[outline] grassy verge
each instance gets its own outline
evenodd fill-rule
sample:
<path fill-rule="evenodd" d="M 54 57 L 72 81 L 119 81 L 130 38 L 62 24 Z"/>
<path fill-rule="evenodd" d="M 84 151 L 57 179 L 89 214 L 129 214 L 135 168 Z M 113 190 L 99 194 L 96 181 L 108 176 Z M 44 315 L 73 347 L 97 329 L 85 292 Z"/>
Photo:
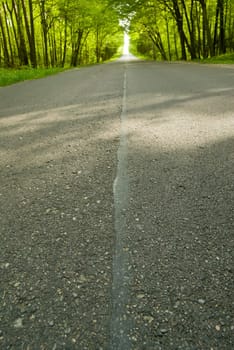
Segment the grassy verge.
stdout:
<path fill-rule="evenodd" d="M 35 69 L 26 67 L 24 68 L 14 69 L 0 68 L 0 87 L 9 85 L 22 81 L 42 78 L 51 75 L 64 71 L 70 68 L 47 68 L 49 69 L 43 68 L 39 68 Z M 120 57 L 121 57 L 121 50 L 117 50 L 119 51 L 109 60 L 100 63 L 104 63 L 114 61 Z M 93 63 L 91 64 L 84 65 L 77 67 L 78 68 L 95 65 L 98 63 Z"/>
<path fill-rule="evenodd" d="M 35 79 L 41 78 L 43 77 L 61 72 L 65 70 L 64 68 L 51 68 L 47 69 L 43 68 L 34 69 L 30 68 L 10 69 L 0 68 L 0 86 L 4 86 L 12 84 L 21 81 Z"/>
<path fill-rule="evenodd" d="M 226 54 L 209 58 L 205 59 L 202 59 L 198 61 L 202 63 L 220 64 L 234 64 L 234 53 L 228 53 L 230 54 Z"/>
<path fill-rule="evenodd" d="M 209 58 L 205 59 L 197 59 L 192 62 L 195 62 L 207 64 L 234 64 L 234 53 L 228 53 L 230 54 L 226 54 Z M 133 50 L 132 53 L 137 57 L 144 60 L 153 60 L 153 58 L 149 56 L 140 54 L 135 50 Z M 160 62 L 160 60 L 156 60 L 159 62 Z M 172 60 L 171 62 L 173 62 Z"/>

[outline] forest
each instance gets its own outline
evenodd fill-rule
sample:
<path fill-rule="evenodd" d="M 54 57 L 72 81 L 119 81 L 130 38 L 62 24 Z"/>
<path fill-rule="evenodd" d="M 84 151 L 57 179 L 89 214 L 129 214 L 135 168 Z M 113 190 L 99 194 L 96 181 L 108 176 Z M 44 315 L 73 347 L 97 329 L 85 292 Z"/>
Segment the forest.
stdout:
<path fill-rule="evenodd" d="M 158 60 L 192 60 L 216 56 L 234 51 L 234 0 L 131 0 L 127 1 L 121 0 L 3 0 L 0 4 L 0 67 L 55 67 L 76 66 L 106 61 L 116 55 L 122 44 L 124 31 L 123 24 L 130 35 L 132 52 L 148 56 Z"/>
<path fill-rule="evenodd" d="M 151 54 L 153 59 L 172 60 L 203 59 L 229 53 L 234 51 L 234 0 L 156 0 L 150 1 L 141 0 L 137 1 L 132 1 L 132 7 L 135 3 L 136 10 L 131 22 L 131 29 L 137 51 L 143 54 Z"/>
<path fill-rule="evenodd" d="M 110 4 L 108 0 L 7 0 L 1 1 L 0 8 L 0 66 L 11 67 L 23 66 L 40 67 L 63 67 L 67 65 L 74 67 L 82 64 L 97 63 L 111 58 L 117 51 L 122 42 L 123 30 L 119 25 L 119 21 L 118 14 Z"/>

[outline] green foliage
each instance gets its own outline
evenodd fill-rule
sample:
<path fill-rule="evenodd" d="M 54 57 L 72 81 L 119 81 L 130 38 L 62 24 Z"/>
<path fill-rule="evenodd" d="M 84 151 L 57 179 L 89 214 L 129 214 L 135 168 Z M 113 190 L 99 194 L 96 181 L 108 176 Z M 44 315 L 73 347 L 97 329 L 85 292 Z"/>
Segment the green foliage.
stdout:
<path fill-rule="evenodd" d="M 221 64 L 234 64 L 234 53 L 230 54 L 226 54 L 218 56 L 205 59 L 200 61 L 200 62 L 204 63 Z"/>
<path fill-rule="evenodd" d="M 136 2 L 128 1 L 127 3 L 131 5 L 130 7 L 124 5 L 124 1 L 116 1 L 121 9 L 123 13 L 128 13 L 128 8 L 132 7 L 132 11 L 128 15 L 131 20 L 131 37 L 134 33 L 138 33 L 138 42 L 135 46 L 140 54 L 147 55 L 156 59 L 170 60 L 177 59 L 204 59 L 234 51 L 234 0 L 229 0 L 141 0 Z"/>
<path fill-rule="evenodd" d="M 117 51 L 120 44 L 119 37 L 123 30 L 119 27 L 119 18 L 116 8 L 107 0 L 42 0 L 38 1 L 28 0 L 5 0 L 0 3 L 0 66 L 11 67 L 24 66 L 39 67 L 63 67 L 67 65 L 76 66 L 82 64 L 87 64 L 97 62 L 101 62 L 112 57 Z"/>
<path fill-rule="evenodd" d="M 66 70 L 62 68 L 55 68 L 45 69 L 41 68 L 37 69 L 28 68 L 16 69 L 12 69 L 0 68 L 0 86 L 4 86 L 12 84 L 18 82 L 26 80 L 36 79 L 44 77 L 49 75 L 56 74 L 60 72 Z"/>
<path fill-rule="evenodd" d="M 22 66 L 37 67 L 61 67 L 104 62 L 117 54 L 123 38 L 123 29 L 119 24 L 121 19 L 123 24 L 128 30 L 130 25 L 130 33 L 133 39 L 133 48 L 139 54 L 159 60 L 188 59 L 205 59 L 234 51 L 234 0 L 95 0 L 2 0 L 0 4 L 0 67 L 18 67 Z"/>

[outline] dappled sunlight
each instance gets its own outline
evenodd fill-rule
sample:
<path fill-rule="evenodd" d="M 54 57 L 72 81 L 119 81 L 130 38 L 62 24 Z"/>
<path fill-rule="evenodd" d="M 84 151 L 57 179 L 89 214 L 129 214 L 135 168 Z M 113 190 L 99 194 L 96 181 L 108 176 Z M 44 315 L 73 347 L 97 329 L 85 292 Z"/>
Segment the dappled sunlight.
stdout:
<path fill-rule="evenodd" d="M 108 142 L 114 139 L 118 138 L 119 124 L 119 109 L 114 98 L 108 101 L 115 107 L 110 116 L 109 105 L 104 101 L 95 104 L 95 108 L 90 104 L 80 104 L 48 109 L 34 112 L 17 115 L 0 119 L 0 166 L 3 168 L 10 168 L 16 161 L 19 168 L 35 167 L 44 165 L 52 160 L 56 162 L 65 157 L 70 157 L 75 152 L 79 153 L 81 149 L 92 147 L 97 143 L 101 144 L 102 140 Z"/>
<path fill-rule="evenodd" d="M 17 159 L 21 159 L 22 166 L 37 166 L 53 159 L 58 161 L 62 153 L 57 152 L 59 147 L 68 154 L 72 149 L 78 152 L 79 148 L 104 141 L 113 140 L 118 140 L 120 110 L 116 108 L 111 119 L 109 117 L 109 103 L 113 105 L 116 99 L 111 99 L 107 102 L 103 101 L 95 104 L 95 108 L 90 104 L 76 104 L 13 116 L 0 119 L 0 157 L 2 166 L 8 166 Z M 232 105 L 229 100 L 230 108 L 223 112 L 215 107 L 212 101 L 218 98 L 223 99 L 222 89 L 211 89 L 205 94 L 194 94 L 172 95 L 143 93 L 139 99 L 129 96 L 127 110 L 128 117 L 126 122 L 126 128 L 129 140 L 136 143 L 138 149 L 153 149 L 167 152 L 195 150 L 234 136 L 234 119 Z M 205 99 L 210 99 L 208 111 L 201 101 Z M 18 148 L 10 147 L 16 143 Z M 232 89 L 225 89 L 226 93 Z"/>
<path fill-rule="evenodd" d="M 220 88 L 210 88 L 208 91 L 208 93 L 219 93 L 228 92 L 228 91 L 230 92 L 234 92 L 234 88 L 233 87 L 229 87 L 225 88 L 227 87 L 224 87 Z"/>
<path fill-rule="evenodd" d="M 158 89 L 152 94 L 150 84 L 146 84 L 143 91 L 138 92 L 138 85 L 134 84 L 127 91 L 127 119 L 126 124 L 129 140 L 135 142 L 139 150 L 149 149 L 166 151 L 195 150 L 234 136 L 234 115 L 233 87 L 215 87 L 212 82 L 206 84 L 210 87 L 193 87 L 192 91 L 181 89 L 176 90 L 174 85 L 169 85 L 161 78 L 156 82 Z M 15 114 L 14 106 L 10 106 L 5 115 L 3 109 L 0 121 L 0 158 L 2 166 L 6 166 L 20 158 L 21 165 L 34 164 L 43 164 L 52 158 L 59 159 L 63 155 L 56 151 L 61 147 L 69 155 L 69 148 L 73 148 L 78 151 L 80 146 L 85 147 L 91 144 L 108 141 L 118 140 L 121 109 L 121 94 L 113 94 L 107 89 L 101 94 L 96 90 L 89 101 L 86 97 L 81 103 L 72 103 L 69 98 L 66 106 L 60 106 L 57 100 L 57 107 L 47 105 L 43 110 L 37 102 L 35 109 L 28 113 Z M 130 64 L 132 70 L 127 73 L 128 82 L 138 68 L 138 64 Z M 152 64 L 144 64 L 144 73 L 148 74 L 147 79 L 150 78 Z M 156 70 L 161 71 L 161 64 L 154 64 Z M 131 54 L 122 57 L 129 62 Z M 79 72 L 78 76 L 88 74 L 84 70 Z M 92 75 L 93 83 L 97 83 L 94 73 Z M 126 54 L 128 40 L 126 35 Z M 30 84 L 37 86 L 38 81 Z M 92 68 L 88 72 L 97 71 Z M 166 76 L 171 73 L 166 70 Z M 63 78 L 61 74 L 57 79 Z M 74 72 L 68 73 L 74 76 Z M 13 91 L 17 88 L 12 86 Z"/>
<path fill-rule="evenodd" d="M 126 295 L 126 310 L 138 321 L 137 329 L 153 329 L 150 337 L 156 346 L 164 338 L 173 344 L 177 324 L 185 329 L 188 321 L 193 320 L 189 330 L 199 330 L 219 323 L 213 318 L 211 301 L 221 307 L 217 320 L 223 321 L 223 303 L 229 287 L 232 246 L 233 218 L 234 108 L 232 82 L 217 87 L 216 78 L 200 80 L 200 69 L 189 77 L 186 69 L 173 72 L 168 65 L 129 63 L 129 54 L 126 63 L 112 63 L 70 72 L 56 77 L 3 90 L 3 107 L 0 113 L 0 154 L 3 247 L 7 253 L 5 270 L 7 290 L 13 291 L 14 300 L 26 290 L 30 292 L 24 303 L 32 302 L 38 307 L 35 320 L 45 320 L 46 324 L 56 327 L 62 311 L 68 319 L 74 308 L 79 309 L 81 319 L 88 309 L 87 319 L 95 319 L 101 330 L 103 320 L 109 333 L 110 314 L 104 304 L 121 306 L 122 296 Z M 69 338 L 79 342 L 81 333 L 86 333 L 87 320 L 79 330 L 71 324 L 63 339 L 64 343 Z M 122 277 L 128 277 L 125 271 L 130 272 L 125 285 L 129 284 L 129 293 L 122 294 Z M 18 306 L 15 302 L 11 322 L 5 328 L 13 329 Z M 156 312 L 142 319 L 137 317 L 145 314 L 142 304 Z M 119 293 L 117 300 L 107 300 L 112 288 Z M 92 287 L 95 292 L 95 302 L 100 308 L 92 308 Z M 21 325 L 27 325 L 27 314 L 23 313 Z M 57 306 L 61 306 L 56 317 L 50 317 Z M 110 346 L 94 339 L 94 343 L 106 348 Z M 43 330 L 38 322 L 31 332 Z M 169 323 L 164 321 L 166 314 L 172 317 Z M 82 342 L 83 348 L 93 348 L 87 343 Z M 138 338 L 140 347 L 146 338 Z M 25 277 L 30 276 L 30 283 L 24 283 Z M 21 327 L 15 336 L 28 328 Z M 59 334 L 64 325 L 54 331 Z M 151 298 L 155 291 L 159 298 Z M 157 333 L 166 326 L 166 332 Z M 9 298 L 9 311 L 13 304 Z M 103 295 L 103 285 L 108 291 Z M 59 304 L 65 295 L 64 304 Z M 8 256 L 15 258 L 9 262 Z M 90 298 L 86 294 L 91 289 Z"/>
<path fill-rule="evenodd" d="M 12 135 L 17 134 L 22 132 L 26 132 L 30 131 L 32 125 L 34 130 L 43 128 L 43 124 L 47 124 L 54 123 L 61 120 L 71 121 L 77 119 L 78 114 L 80 119 L 87 118 L 87 115 L 91 115 L 95 116 L 95 114 L 103 110 L 107 103 L 104 100 L 103 103 L 99 103 L 95 105 L 95 109 L 91 104 L 85 104 L 85 111 L 84 108 L 84 104 L 81 103 L 77 104 L 73 104 L 62 107 L 44 109 L 27 113 L 18 114 L 5 117 L 1 117 L 0 121 L 1 131 L 6 127 L 8 132 Z M 109 102 L 112 103 L 116 100 L 110 98 Z M 78 112 L 82 109 L 82 113 Z M 12 126 L 11 130 L 8 129 Z"/>
<path fill-rule="evenodd" d="M 229 95 L 227 98 L 228 107 L 224 109 L 222 107 L 225 102 L 224 96 L 220 94 L 223 90 L 217 91 L 207 91 L 206 94 L 167 95 L 145 93 L 141 94 L 141 98 L 133 97 L 129 98 L 128 121 L 126 122 L 130 140 L 136 143 L 139 148 L 160 149 L 166 151 L 195 150 L 226 139 L 234 137 L 234 117 L 233 113 L 234 107 L 234 103 L 229 101 Z M 217 108 L 217 99 L 220 99 L 220 103 Z M 225 89 L 225 91 L 230 91 L 233 89 Z"/>

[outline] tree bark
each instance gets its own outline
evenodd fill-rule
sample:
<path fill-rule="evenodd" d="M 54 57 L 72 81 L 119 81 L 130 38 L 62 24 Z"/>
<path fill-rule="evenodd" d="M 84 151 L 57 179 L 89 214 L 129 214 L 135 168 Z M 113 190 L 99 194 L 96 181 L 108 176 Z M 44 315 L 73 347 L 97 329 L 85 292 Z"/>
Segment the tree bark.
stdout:
<path fill-rule="evenodd" d="M 8 18 L 7 14 L 6 7 L 4 2 L 2 2 L 3 11 L 4 11 L 5 24 L 7 35 L 8 40 L 8 44 L 10 55 L 9 59 L 10 61 L 11 66 L 14 66 L 14 56 L 11 37 L 10 31 L 9 24 L 7 21 L 7 16 Z"/>
<path fill-rule="evenodd" d="M 2 35 L 3 48 L 4 56 L 4 64 L 6 67 L 10 67 L 11 66 L 10 61 L 10 57 L 8 49 L 6 33 L 5 34 L 5 29 L 3 23 L 3 19 L 1 15 L 1 10 L 0 13 L 0 27 Z"/>
<path fill-rule="evenodd" d="M 42 31 L 43 35 L 44 47 L 44 64 L 47 69 L 49 65 L 48 48 L 48 30 L 46 18 L 45 9 L 45 0 L 41 0 L 40 2 L 41 18 Z"/>
<path fill-rule="evenodd" d="M 187 57 L 185 44 L 186 40 L 185 39 L 185 35 L 183 27 L 183 17 L 180 11 L 179 5 L 177 1 L 178 0 L 172 0 L 174 12 L 176 22 L 179 35 L 180 39 L 181 47 L 181 59 L 183 60 L 187 60 Z"/>
<path fill-rule="evenodd" d="M 21 0 L 21 3 L 23 11 L 25 26 L 29 44 L 30 48 L 30 59 L 32 67 L 35 68 L 37 67 L 37 61 L 36 52 L 35 39 L 34 24 L 33 15 L 33 11 L 32 0 L 28 0 L 29 8 L 29 13 L 30 23 L 29 23 L 27 10 L 25 4 L 25 0 Z"/>
<path fill-rule="evenodd" d="M 17 34 L 15 34 L 15 39 L 17 44 L 19 57 L 20 61 L 20 64 L 23 65 L 27 66 L 29 63 L 28 55 L 27 50 L 25 39 L 22 26 L 22 17 L 20 11 L 20 6 L 17 6 L 15 0 L 12 0 L 12 7 L 15 17 L 17 25 L 18 37 L 17 39 Z M 12 22 L 14 23 L 13 16 L 11 13 Z"/>
<path fill-rule="evenodd" d="M 214 56 L 213 44 L 211 35 L 210 28 L 209 24 L 207 11 L 206 2 L 205 0 L 199 0 L 200 3 L 202 8 L 203 16 L 203 57 L 206 58 L 210 55 L 210 56 Z"/>
<path fill-rule="evenodd" d="M 71 62 L 71 66 L 76 67 L 78 64 L 78 59 L 80 51 L 82 38 L 83 36 L 83 30 L 79 29 L 77 32 L 77 41 L 76 41 L 74 50 L 72 55 Z"/>
<path fill-rule="evenodd" d="M 224 12 L 224 0 L 219 0 L 220 18 L 220 41 L 219 45 L 220 51 L 221 54 L 225 54 L 226 52 L 225 33 L 225 29 Z"/>

